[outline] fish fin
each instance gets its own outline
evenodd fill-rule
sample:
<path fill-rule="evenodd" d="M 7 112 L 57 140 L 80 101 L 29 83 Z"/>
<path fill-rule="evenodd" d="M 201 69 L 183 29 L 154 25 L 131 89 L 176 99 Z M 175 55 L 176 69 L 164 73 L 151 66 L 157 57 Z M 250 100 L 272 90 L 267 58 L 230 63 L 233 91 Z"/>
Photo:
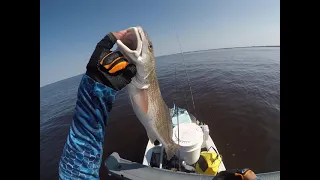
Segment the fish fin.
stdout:
<path fill-rule="evenodd" d="M 126 87 L 128 92 L 128 93 L 132 95 L 129 95 L 132 106 L 133 106 L 138 109 L 139 109 L 140 112 L 145 115 L 148 111 L 148 93 L 146 89 L 139 89 L 134 86 L 130 84 Z"/>
<path fill-rule="evenodd" d="M 176 154 L 177 154 L 178 149 L 179 151 L 179 146 L 177 144 L 171 143 L 165 148 L 165 149 L 167 157 L 167 160 L 169 160 Z"/>
<path fill-rule="evenodd" d="M 140 110 L 145 114 L 147 114 L 148 110 L 148 95 L 147 90 L 143 89 L 141 89 L 137 95 L 138 97 L 136 98 L 140 99 L 136 101 L 136 103 Z"/>

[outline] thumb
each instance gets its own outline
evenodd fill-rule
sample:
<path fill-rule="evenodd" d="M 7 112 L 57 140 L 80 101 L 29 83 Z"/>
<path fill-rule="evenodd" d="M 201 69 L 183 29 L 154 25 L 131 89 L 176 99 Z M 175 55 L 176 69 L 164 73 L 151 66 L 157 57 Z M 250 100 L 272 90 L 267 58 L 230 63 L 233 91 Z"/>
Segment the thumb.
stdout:
<path fill-rule="evenodd" d="M 130 79 L 134 77 L 136 75 L 137 69 L 136 71 L 136 66 L 134 64 L 131 64 L 127 65 L 127 67 L 123 70 L 123 74 L 126 78 Z"/>

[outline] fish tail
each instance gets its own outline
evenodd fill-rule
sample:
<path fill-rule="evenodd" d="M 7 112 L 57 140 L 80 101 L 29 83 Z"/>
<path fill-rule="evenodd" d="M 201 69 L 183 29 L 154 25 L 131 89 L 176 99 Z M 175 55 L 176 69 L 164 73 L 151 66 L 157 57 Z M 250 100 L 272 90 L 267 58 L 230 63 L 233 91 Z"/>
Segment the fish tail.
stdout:
<path fill-rule="evenodd" d="M 169 160 L 175 155 L 178 153 L 179 147 L 178 145 L 174 143 L 170 143 L 167 147 L 166 149 L 165 147 L 167 158 L 167 160 Z"/>

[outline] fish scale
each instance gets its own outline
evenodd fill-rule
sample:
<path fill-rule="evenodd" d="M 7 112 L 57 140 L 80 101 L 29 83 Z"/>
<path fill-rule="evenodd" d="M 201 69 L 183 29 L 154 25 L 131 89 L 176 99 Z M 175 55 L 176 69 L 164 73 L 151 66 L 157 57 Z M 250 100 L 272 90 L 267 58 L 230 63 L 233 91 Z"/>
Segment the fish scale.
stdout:
<path fill-rule="evenodd" d="M 145 31 L 140 26 L 129 30 L 128 36 L 135 36 L 135 38 L 129 37 L 132 39 L 141 40 L 141 43 L 137 42 L 133 44 L 142 44 L 141 49 L 136 47 L 137 50 L 132 50 L 128 48 L 119 40 L 117 41 L 118 47 L 125 57 L 136 64 L 137 70 L 137 74 L 128 86 L 127 90 L 134 112 L 144 127 L 151 142 L 154 143 L 156 139 L 164 146 L 168 160 L 172 158 L 177 151 L 179 146 L 172 141 L 172 122 L 169 108 L 164 101 L 161 94 L 155 68 L 155 59 L 153 51 L 152 43 Z"/>

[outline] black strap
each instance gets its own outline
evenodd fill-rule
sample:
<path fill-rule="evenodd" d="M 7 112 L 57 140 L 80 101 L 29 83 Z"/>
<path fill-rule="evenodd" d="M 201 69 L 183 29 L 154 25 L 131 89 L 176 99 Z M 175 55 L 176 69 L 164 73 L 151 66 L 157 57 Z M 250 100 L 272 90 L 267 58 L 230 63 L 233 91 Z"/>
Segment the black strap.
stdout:
<path fill-rule="evenodd" d="M 218 151 L 214 148 L 213 147 L 212 145 L 208 150 L 209 151 L 211 147 L 214 151 L 215 151 L 217 155 L 213 161 L 214 162 L 215 161 L 220 157 L 222 156 L 217 152 Z"/>

